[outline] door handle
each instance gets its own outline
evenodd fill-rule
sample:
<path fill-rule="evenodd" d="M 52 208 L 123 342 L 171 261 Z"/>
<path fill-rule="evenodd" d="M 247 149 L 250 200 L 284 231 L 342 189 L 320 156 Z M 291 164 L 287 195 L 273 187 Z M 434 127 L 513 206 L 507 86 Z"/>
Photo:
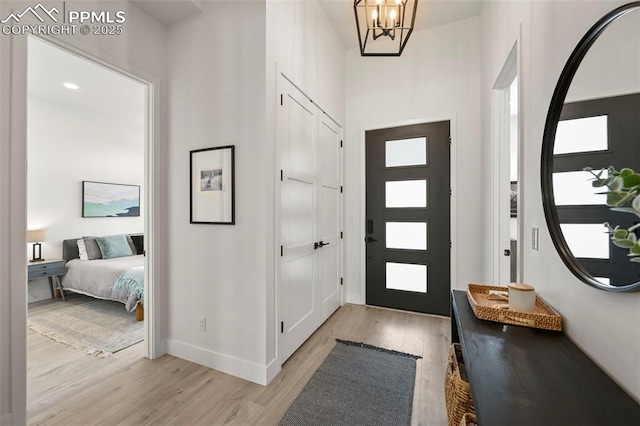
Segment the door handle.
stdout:
<path fill-rule="evenodd" d="M 509 256 L 511 255 L 511 251 L 509 249 L 505 249 L 504 252 L 504 256 Z"/>
<path fill-rule="evenodd" d="M 325 246 L 331 244 L 329 243 L 325 243 L 322 241 L 318 241 L 320 242 L 314 242 L 314 250 Z"/>
<path fill-rule="evenodd" d="M 376 242 L 379 240 L 372 238 L 374 237 L 369 237 L 371 236 L 365 238 L 366 243 L 367 242 Z"/>

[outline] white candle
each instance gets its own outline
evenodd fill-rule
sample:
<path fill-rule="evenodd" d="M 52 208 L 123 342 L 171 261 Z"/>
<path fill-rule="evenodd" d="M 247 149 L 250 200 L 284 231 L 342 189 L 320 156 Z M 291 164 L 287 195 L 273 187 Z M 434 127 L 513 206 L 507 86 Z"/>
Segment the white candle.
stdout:
<path fill-rule="evenodd" d="M 511 283 L 508 285 L 509 303 L 509 309 L 512 310 L 522 312 L 535 312 L 535 302 L 536 296 L 534 287 L 528 284 L 516 283 Z"/>

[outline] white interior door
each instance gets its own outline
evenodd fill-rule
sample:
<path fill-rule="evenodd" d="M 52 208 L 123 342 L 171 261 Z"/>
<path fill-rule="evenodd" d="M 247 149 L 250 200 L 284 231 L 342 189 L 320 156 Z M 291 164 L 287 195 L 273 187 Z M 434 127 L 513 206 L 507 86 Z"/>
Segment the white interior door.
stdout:
<path fill-rule="evenodd" d="M 280 176 L 278 225 L 281 250 L 277 265 L 278 275 L 277 288 L 279 304 L 280 333 L 279 358 L 283 364 L 342 303 L 341 268 L 342 243 L 341 222 L 341 127 L 331 120 L 299 90 L 285 78 L 280 78 L 281 95 L 277 129 Z"/>
<path fill-rule="evenodd" d="M 282 96 L 280 136 L 280 163 L 281 167 L 280 204 L 280 232 L 281 248 L 280 277 L 281 323 L 283 362 L 316 330 L 320 323 L 320 312 L 316 298 L 317 276 L 317 257 L 315 253 L 314 243 L 318 241 L 316 228 L 317 216 L 316 210 L 317 186 L 316 159 L 316 106 L 287 81 Z"/>
<path fill-rule="evenodd" d="M 318 279 L 319 295 L 323 320 L 329 317 L 341 304 L 341 272 L 342 268 L 341 261 L 341 228 L 341 181 L 341 129 L 324 114 L 319 114 L 318 119 L 318 215 L 318 233 L 319 237 L 318 258 Z"/>

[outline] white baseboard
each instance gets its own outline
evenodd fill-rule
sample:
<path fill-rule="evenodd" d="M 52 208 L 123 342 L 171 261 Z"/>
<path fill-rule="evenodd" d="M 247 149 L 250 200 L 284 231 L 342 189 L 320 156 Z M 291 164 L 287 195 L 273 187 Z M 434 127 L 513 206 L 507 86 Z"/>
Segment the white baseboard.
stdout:
<path fill-rule="evenodd" d="M 268 378 L 273 368 L 272 365 L 277 363 L 272 362 L 267 366 L 245 360 L 172 339 L 167 339 L 164 346 L 167 354 L 201 365 L 265 386 L 269 383 Z"/>
<path fill-rule="evenodd" d="M 363 305 L 365 304 L 364 297 L 359 293 L 351 292 L 347 292 L 346 295 L 345 299 L 345 303 L 349 303 L 354 304 Z"/>
<path fill-rule="evenodd" d="M 8 426 L 13 424 L 12 421 L 12 414 L 10 413 L 0 417 L 0 426 Z"/>
<path fill-rule="evenodd" d="M 267 365 L 266 370 L 266 384 L 269 384 L 278 374 L 281 370 L 281 366 L 278 362 L 278 358 L 275 358 Z"/>

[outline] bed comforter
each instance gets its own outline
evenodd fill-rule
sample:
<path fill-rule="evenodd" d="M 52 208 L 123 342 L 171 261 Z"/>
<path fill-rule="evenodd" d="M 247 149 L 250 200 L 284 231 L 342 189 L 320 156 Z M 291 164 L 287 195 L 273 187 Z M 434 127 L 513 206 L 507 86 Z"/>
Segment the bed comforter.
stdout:
<path fill-rule="evenodd" d="M 138 255 L 109 259 L 100 259 L 84 261 L 75 258 L 67 263 L 67 270 L 61 281 L 64 289 L 102 299 L 118 301 L 124 304 L 128 312 L 133 311 L 138 303 L 143 301 L 144 255 Z"/>

